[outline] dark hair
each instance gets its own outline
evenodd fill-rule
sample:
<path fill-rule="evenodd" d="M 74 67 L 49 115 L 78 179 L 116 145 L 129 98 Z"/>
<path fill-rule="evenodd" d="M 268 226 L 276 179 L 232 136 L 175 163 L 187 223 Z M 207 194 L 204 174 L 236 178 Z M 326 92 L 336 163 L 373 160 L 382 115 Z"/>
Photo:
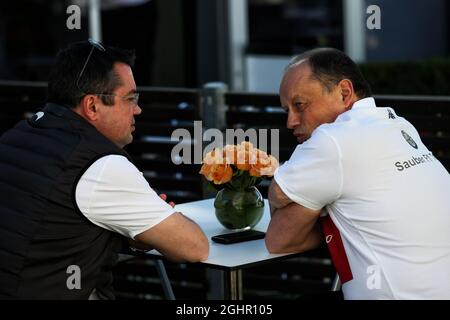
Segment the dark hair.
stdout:
<path fill-rule="evenodd" d="M 285 70 L 287 70 L 304 60 L 308 63 L 312 70 L 313 78 L 322 83 L 325 88 L 329 91 L 343 79 L 347 79 L 352 82 L 355 92 L 360 99 L 372 96 L 372 94 L 370 86 L 362 74 L 358 66 L 343 52 L 332 48 L 319 48 L 317 49 L 310 50 L 296 56 L 290 61 Z"/>
<path fill-rule="evenodd" d="M 131 67 L 134 65 L 135 55 L 134 50 L 126 50 L 107 46 L 103 46 L 105 51 L 94 48 L 77 86 L 78 77 L 91 50 L 94 46 L 87 41 L 72 44 L 58 53 L 55 64 L 50 74 L 47 91 L 47 101 L 55 103 L 71 108 L 76 107 L 84 96 L 89 93 L 94 93 L 105 94 L 112 93 L 117 87 L 121 85 L 119 77 L 113 70 L 114 63 L 119 62 L 125 63 Z M 112 105 L 114 96 L 101 96 L 103 103 L 107 105 Z"/>

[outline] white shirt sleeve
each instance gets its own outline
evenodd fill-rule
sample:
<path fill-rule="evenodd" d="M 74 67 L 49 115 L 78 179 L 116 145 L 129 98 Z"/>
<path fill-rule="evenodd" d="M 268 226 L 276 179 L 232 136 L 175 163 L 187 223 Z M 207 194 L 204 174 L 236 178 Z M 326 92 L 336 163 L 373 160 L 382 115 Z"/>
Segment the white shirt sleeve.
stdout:
<path fill-rule="evenodd" d="M 118 155 L 109 155 L 99 159 L 92 164 L 81 177 L 76 187 L 75 195 L 77 204 L 81 212 L 93 223 L 101 227 L 133 239 L 137 235 L 154 226 L 176 211 L 159 197 L 145 179 L 143 175 L 126 157 Z"/>
<path fill-rule="evenodd" d="M 318 128 L 314 132 L 310 139 L 302 144 L 297 146 L 289 160 L 279 167 L 274 176 L 275 180 L 283 192 L 293 201 L 303 206 L 313 210 L 319 210 L 338 199 L 342 191 L 342 162 L 340 150 L 334 139 L 322 129 Z"/>

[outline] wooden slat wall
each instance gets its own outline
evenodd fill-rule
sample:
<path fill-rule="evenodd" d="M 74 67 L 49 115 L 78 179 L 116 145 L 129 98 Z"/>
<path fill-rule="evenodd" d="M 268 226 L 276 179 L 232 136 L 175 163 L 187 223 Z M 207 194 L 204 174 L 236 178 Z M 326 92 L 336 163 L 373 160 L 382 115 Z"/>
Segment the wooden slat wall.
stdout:
<path fill-rule="evenodd" d="M 0 134 L 10 128 L 21 119 L 29 117 L 44 106 L 46 98 L 46 83 L 4 81 L 0 81 Z"/>
<path fill-rule="evenodd" d="M 170 89 L 164 88 L 140 87 L 140 106 L 143 111 L 141 115 L 136 117 L 136 129 L 134 142 L 125 148 L 132 156 L 136 165 L 144 174 L 154 189 L 159 193 L 166 193 L 172 202 L 181 203 L 202 199 L 202 190 L 201 177 L 198 173 L 200 166 L 192 164 L 175 165 L 171 159 L 171 150 L 178 142 L 171 141 L 171 135 L 174 130 L 183 128 L 189 131 L 193 138 L 193 124 L 195 120 L 200 120 L 199 107 L 201 98 L 198 90 L 175 88 Z"/>
<path fill-rule="evenodd" d="M 420 96 L 416 97 L 390 96 L 376 96 L 377 105 L 381 107 L 390 107 L 394 109 L 397 115 L 405 118 L 415 126 L 421 137 L 423 142 L 441 162 L 450 172 L 450 97 L 426 97 Z"/>
<path fill-rule="evenodd" d="M 157 300 L 166 299 L 163 291 L 163 287 L 156 268 L 154 260 L 140 257 L 137 257 L 130 260 L 120 263 L 115 267 L 114 274 L 114 286 L 117 299 L 146 299 Z M 165 262 L 164 264 L 174 292 L 175 298 L 179 300 L 183 300 L 194 299 L 203 300 L 207 298 L 207 290 L 208 286 L 204 267 L 197 264 L 180 264 Z"/>

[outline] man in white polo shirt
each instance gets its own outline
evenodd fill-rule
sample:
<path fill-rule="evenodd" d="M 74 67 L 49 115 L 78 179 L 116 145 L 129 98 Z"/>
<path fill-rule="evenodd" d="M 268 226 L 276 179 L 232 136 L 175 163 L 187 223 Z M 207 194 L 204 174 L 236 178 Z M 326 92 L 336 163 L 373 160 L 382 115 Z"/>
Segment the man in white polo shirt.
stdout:
<path fill-rule="evenodd" d="M 416 129 L 407 120 L 397 115 L 392 108 L 377 108 L 369 87 L 355 63 L 343 53 L 334 49 L 316 49 L 295 57 L 287 67 L 280 88 L 281 105 L 288 113 L 287 127 L 292 130 L 299 143 L 289 160 L 283 164 L 275 174 L 269 193 L 272 217 L 266 236 L 266 246 L 273 253 L 310 250 L 326 240 L 334 264 L 340 277 L 344 299 L 450 299 L 450 175 L 422 142 Z"/>

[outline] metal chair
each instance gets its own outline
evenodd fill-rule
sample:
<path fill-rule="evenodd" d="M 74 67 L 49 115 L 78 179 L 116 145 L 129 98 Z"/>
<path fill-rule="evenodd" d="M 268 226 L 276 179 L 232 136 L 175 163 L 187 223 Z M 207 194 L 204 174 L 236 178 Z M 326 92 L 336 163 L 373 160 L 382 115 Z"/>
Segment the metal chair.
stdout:
<path fill-rule="evenodd" d="M 162 283 L 164 293 L 167 300 L 176 300 L 173 291 L 169 278 L 168 278 L 166 270 L 164 264 L 162 260 L 158 259 L 157 261 L 156 259 L 156 268 L 159 276 L 161 280 L 161 285 Z"/>
<path fill-rule="evenodd" d="M 174 293 L 163 262 L 161 259 L 156 259 L 155 262 L 155 266 L 160 279 L 164 294 L 166 299 L 169 300 L 176 300 Z M 136 258 L 136 255 L 132 255 L 120 253 L 119 256 L 118 262 L 123 262 Z"/>
<path fill-rule="evenodd" d="M 340 276 L 336 273 L 335 277 L 333 281 L 331 291 L 340 291 L 341 289 L 341 285 L 339 277 Z"/>

